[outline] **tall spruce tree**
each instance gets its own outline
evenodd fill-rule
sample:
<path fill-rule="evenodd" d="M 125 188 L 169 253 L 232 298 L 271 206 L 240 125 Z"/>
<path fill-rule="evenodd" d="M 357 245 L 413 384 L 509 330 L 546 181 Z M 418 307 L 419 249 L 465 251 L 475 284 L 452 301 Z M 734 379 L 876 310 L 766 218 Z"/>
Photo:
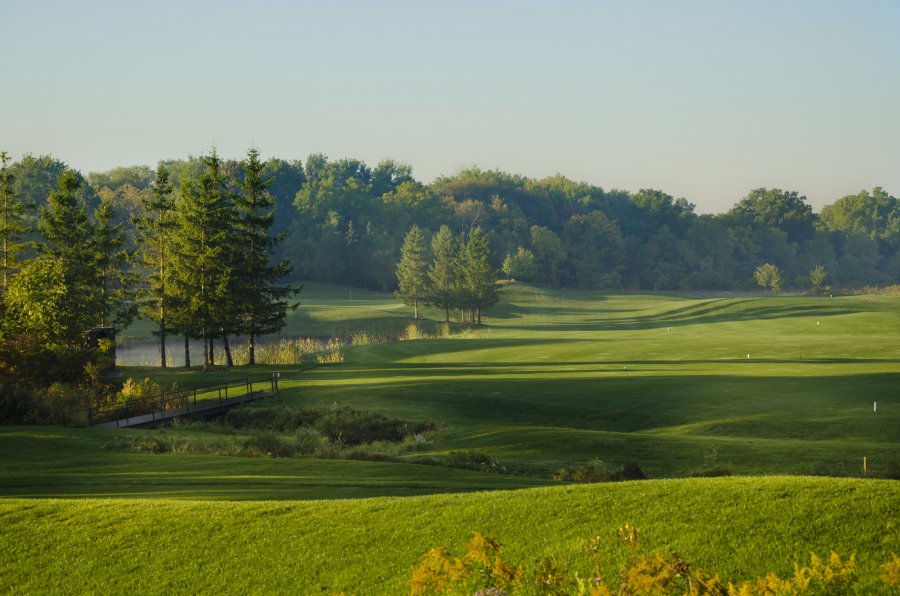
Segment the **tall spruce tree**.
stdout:
<path fill-rule="evenodd" d="M 26 206 L 19 199 L 15 190 L 15 178 L 8 166 L 9 158 L 8 153 L 3 150 L 0 154 L 0 297 L 8 289 L 10 275 L 17 269 L 18 258 L 25 248 L 27 244 L 20 241 L 31 229 L 25 224 Z"/>
<path fill-rule="evenodd" d="M 204 168 L 199 179 L 185 178 L 181 185 L 181 197 L 176 210 L 176 225 L 172 239 L 172 267 L 173 305 L 178 309 L 173 321 L 184 335 L 200 337 L 204 343 L 204 369 L 214 364 L 212 337 L 219 334 L 225 322 L 223 318 L 227 310 L 228 291 L 233 268 L 229 259 L 233 208 L 231 197 L 218 156 L 214 149 L 209 156 L 203 158 Z"/>
<path fill-rule="evenodd" d="M 428 298 L 428 302 L 443 309 L 445 313 L 445 321 L 449 323 L 449 311 L 455 304 L 455 298 L 458 281 L 458 276 L 456 259 L 457 255 L 456 242 L 449 227 L 443 224 L 432 240 L 433 261 L 428 271 L 428 277 L 430 281 L 430 290 Z"/>
<path fill-rule="evenodd" d="M 471 322 L 481 324 L 482 313 L 483 309 L 496 303 L 499 299 L 496 286 L 497 278 L 496 272 L 490 263 L 490 251 L 488 239 L 480 227 L 474 227 L 470 232 L 467 240 L 460 248 L 459 264 L 460 268 L 460 286 L 462 290 L 461 304 L 469 309 Z"/>
<path fill-rule="evenodd" d="M 427 263 L 425 253 L 424 238 L 418 226 L 413 225 L 405 237 L 401 252 L 401 258 L 397 266 L 396 273 L 398 284 L 397 297 L 402 300 L 404 304 L 414 306 L 414 319 L 419 320 L 419 303 L 426 299 L 428 291 Z"/>
<path fill-rule="evenodd" d="M 64 280 L 70 299 L 67 303 L 80 310 L 77 318 L 83 331 L 97 322 L 99 310 L 97 304 L 91 301 L 92 288 L 96 278 L 96 261 L 90 257 L 93 253 L 94 227 L 88 217 L 87 207 L 81 198 L 81 177 L 71 170 L 66 169 L 58 178 L 58 189 L 50 193 L 46 207 L 41 208 L 38 229 L 44 241 L 39 247 L 40 252 L 56 257 L 60 262 Z"/>
<path fill-rule="evenodd" d="M 249 364 L 255 364 L 255 343 L 258 335 L 276 332 L 284 326 L 287 310 L 290 306 L 287 297 L 300 290 L 280 283 L 292 270 L 286 259 L 272 264 L 273 251 L 283 235 L 272 236 L 269 231 L 274 221 L 274 200 L 267 190 L 273 180 L 263 178 L 264 163 L 260 162 L 258 150 L 251 149 L 242 163 L 244 175 L 240 190 L 235 196 L 236 216 L 234 246 L 238 247 L 233 289 L 240 320 L 239 331 L 249 337 Z"/>
<path fill-rule="evenodd" d="M 172 296 L 169 265 L 175 213 L 175 203 L 168 169 L 161 163 L 157 169 L 151 194 L 142 201 L 141 211 L 133 223 L 138 237 L 137 265 L 143 270 L 145 280 L 140 293 L 140 308 L 143 315 L 158 325 L 156 333 L 159 343 L 161 368 L 167 368 L 166 342 L 169 322 L 168 318 Z"/>
<path fill-rule="evenodd" d="M 115 214 L 111 201 L 105 197 L 94 212 L 93 238 L 91 242 L 94 278 L 90 288 L 91 302 L 96 306 L 97 312 L 96 324 L 120 330 L 129 325 L 137 314 L 137 307 L 134 299 L 136 276 L 131 268 L 132 251 L 126 248 L 126 236 L 123 223 L 114 223 Z"/>

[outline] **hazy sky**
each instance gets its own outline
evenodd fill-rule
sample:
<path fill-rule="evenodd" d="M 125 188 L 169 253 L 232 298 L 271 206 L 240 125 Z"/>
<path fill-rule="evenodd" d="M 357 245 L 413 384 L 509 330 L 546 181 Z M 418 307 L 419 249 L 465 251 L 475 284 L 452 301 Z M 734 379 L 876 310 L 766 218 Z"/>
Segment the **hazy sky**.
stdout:
<path fill-rule="evenodd" d="M 309 152 L 364 159 L 370 166 L 387 157 L 411 164 L 423 182 L 473 164 L 538 178 L 558 172 L 608 188 L 657 188 L 695 203 L 699 212 L 724 212 L 756 186 L 780 187 L 804 193 L 817 211 L 841 196 L 878 185 L 900 195 L 900 3 L 896 1 L 544 1 L 258 0 L 244 2 L 175 0 L 154 1 L 0 0 L 0 146 L 18 159 L 23 153 L 51 154 L 84 173 L 204 153 L 215 145 L 223 157 L 241 157 L 252 144 L 266 156 L 305 160 Z"/>

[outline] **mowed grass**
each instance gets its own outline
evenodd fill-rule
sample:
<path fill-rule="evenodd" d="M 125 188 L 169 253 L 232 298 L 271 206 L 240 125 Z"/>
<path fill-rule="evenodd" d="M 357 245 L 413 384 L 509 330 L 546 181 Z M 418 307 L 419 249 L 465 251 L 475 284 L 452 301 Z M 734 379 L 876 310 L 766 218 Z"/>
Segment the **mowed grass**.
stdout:
<path fill-rule="evenodd" d="M 347 348 L 344 364 L 314 367 L 257 367 L 207 373 L 122 367 L 121 374 L 200 387 L 247 376 L 262 381 L 281 371 L 280 395 L 243 407 L 276 408 L 350 406 L 411 420 L 430 418 L 448 427 L 432 448 L 393 463 L 129 453 L 100 448 L 111 439 L 149 431 L 15 427 L 0 429 L 0 579 L 4 588 L 26 592 L 168 593 L 175 592 L 403 593 L 416 558 L 433 546 L 449 546 L 457 555 L 475 530 L 498 538 L 510 560 L 528 565 L 550 554 L 585 576 L 589 569 L 577 546 L 579 538 L 600 534 L 605 539 L 607 575 L 625 561 L 613 535 L 624 522 L 642 529 L 644 549 L 678 553 L 695 565 L 736 581 L 773 571 L 788 575 L 813 552 L 857 553 L 861 581 L 856 593 L 884 593 L 877 568 L 900 550 L 900 481 L 872 479 L 896 475 L 900 466 L 900 344 L 900 300 L 884 297 L 727 297 L 559 292 L 509 285 L 475 337 L 396 342 Z M 481 473 L 408 463 L 422 457 L 439 458 L 460 450 L 476 450 L 497 458 L 512 471 L 538 475 L 597 457 L 611 463 L 637 462 L 655 481 L 581 486 L 561 484 L 545 478 Z M 408 311 L 384 294 L 348 307 L 342 289 L 322 288 L 321 303 L 291 316 L 300 336 L 404 328 L 409 322 Z M 741 477 L 709 479 L 681 478 L 716 467 Z M 865 456 L 869 479 L 772 476 L 820 474 L 862 477 Z"/>
<path fill-rule="evenodd" d="M 318 368 L 291 375 L 283 381 L 282 403 L 326 407 L 335 403 L 412 419 L 430 418 L 451 425 L 451 439 L 424 456 L 471 448 L 491 454 L 514 468 L 548 470 L 598 457 L 613 463 L 635 462 L 655 477 L 689 476 L 715 464 L 737 474 L 809 474 L 862 475 L 865 456 L 869 474 L 887 476 L 900 474 L 900 343 L 900 300 L 883 297 L 779 297 L 697 298 L 663 295 L 604 295 L 545 291 L 525 286 L 509 286 L 479 339 L 416 340 L 348 349 L 344 365 Z"/>
<path fill-rule="evenodd" d="M 793 573 L 792 561 L 808 562 L 810 551 L 827 554 L 832 548 L 845 557 L 856 553 L 861 580 L 854 594 L 887 593 L 878 578 L 881 565 L 900 549 L 900 482 L 776 477 L 756 478 L 668 480 L 419 497 L 334 501 L 240 502 L 205 502 L 162 500 L 0 500 L 0 574 L 4 589 L 26 593 L 314 593 L 401 594 L 408 591 L 409 571 L 423 553 L 433 546 L 447 546 L 458 556 L 474 530 L 482 532 L 503 542 L 505 559 L 532 567 L 543 557 L 555 556 L 561 566 L 587 577 L 591 568 L 579 548 L 579 539 L 599 535 L 603 540 L 604 574 L 613 578 L 625 555 L 616 545 L 615 530 L 626 522 L 641 529 L 643 552 L 676 552 L 697 567 L 720 573 L 724 579 L 735 581 L 774 571 L 786 576 Z"/>
<path fill-rule="evenodd" d="M 107 448 L 112 438 L 134 436 L 148 431 L 132 429 L 65 429 L 50 427 L 0 427 L 0 448 L 5 456 L 0 461 L 0 496 L 92 498 L 96 497 L 225 500 L 325 499 L 343 499 L 383 496 L 402 496 L 534 487 L 550 484 L 547 480 L 401 463 L 331 460 L 300 458 L 287 459 L 138 453 L 123 452 Z"/>

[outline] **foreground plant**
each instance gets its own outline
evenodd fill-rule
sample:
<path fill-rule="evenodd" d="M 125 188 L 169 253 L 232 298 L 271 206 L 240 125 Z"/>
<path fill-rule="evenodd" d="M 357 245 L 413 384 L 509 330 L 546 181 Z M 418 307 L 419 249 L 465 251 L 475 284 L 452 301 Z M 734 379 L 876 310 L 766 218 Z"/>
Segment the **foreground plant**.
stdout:
<path fill-rule="evenodd" d="M 640 553 L 640 531 L 627 524 L 618 531 L 619 543 L 626 552 L 628 563 L 611 575 L 616 581 L 611 583 L 602 571 L 601 536 L 581 541 L 581 549 L 591 561 L 590 572 L 585 578 L 576 571 L 571 576 L 555 557 L 544 558 L 531 569 L 504 561 L 500 555 L 501 546 L 499 541 L 476 532 L 466 547 L 466 553 L 461 557 L 453 557 L 445 547 L 433 548 L 424 554 L 412 571 L 411 594 L 475 594 L 479 595 L 520 593 L 525 594 L 574 594 L 595 596 L 670 595 L 703 596 L 837 595 L 846 593 L 857 579 L 857 567 L 855 554 L 844 560 L 834 551 L 825 559 L 812 552 L 808 566 L 794 563 L 794 574 L 788 577 L 782 577 L 774 573 L 737 583 L 723 582 L 718 575 L 692 568 L 688 562 L 676 554 L 655 553 L 646 555 Z M 890 585 L 900 586 L 900 557 L 894 555 L 892 560 L 883 566 L 882 580 Z"/>

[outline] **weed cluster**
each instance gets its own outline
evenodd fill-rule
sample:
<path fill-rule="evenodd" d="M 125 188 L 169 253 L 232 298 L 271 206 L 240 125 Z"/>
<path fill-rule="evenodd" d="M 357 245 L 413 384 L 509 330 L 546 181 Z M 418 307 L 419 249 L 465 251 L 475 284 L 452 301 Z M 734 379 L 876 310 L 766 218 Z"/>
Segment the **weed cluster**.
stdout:
<path fill-rule="evenodd" d="M 428 448 L 440 431 L 433 421 L 414 422 L 388 417 L 376 412 L 361 411 L 335 405 L 330 409 L 236 408 L 210 421 L 178 421 L 172 424 L 175 430 L 204 431 L 203 434 L 157 431 L 117 437 L 103 446 L 108 449 L 154 453 L 186 453 L 231 455 L 255 457 L 279 457 L 312 456 L 325 459 L 355 459 L 386 460 Z"/>
<path fill-rule="evenodd" d="M 496 540 L 476 532 L 462 556 L 456 558 L 444 547 L 432 548 L 421 556 L 411 575 L 410 594 L 508 594 L 514 592 L 552 595 L 573 594 L 599 596 L 651 594 L 672 595 L 748 596 L 778 594 L 844 594 L 857 579 L 857 566 L 855 554 L 844 560 L 834 551 L 825 559 L 812 552 L 808 565 L 794 564 L 794 575 L 782 577 L 774 573 L 736 583 L 722 581 L 719 575 L 695 569 L 679 555 L 656 552 L 646 555 L 640 552 L 640 531 L 626 524 L 618 531 L 618 542 L 627 554 L 627 563 L 615 571 L 604 569 L 601 547 L 604 541 L 599 535 L 581 542 L 581 549 L 590 562 L 577 570 L 569 570 L 554 557 L 546 557 L 530 568 L 505 561 L 501 556 L 501 544 Z M 890 586 L 900 587 L 900 557 L 895 556 L 882 567 L 881 579 Z"/>
<path fill-rule="evenodd" d="M 553 475 L 553 479 L 565 481 L 583 483 L 611 482 L 627 480 L 639 480 L 646 479 L 646 475 L 637 463 L 630 462 L 619 465 L 604 462 L 597 457 L 580 466 L 568 465 L 561 468 Z"/>
<path fill-rule="evenodd" d="M 478 471 L 501 473 L 506 473 L 507 469 L 500 461 L 485 453 L 473 450 L 465 451 L 453 451 L 442 457 L 431 457 L 419 458 L 415 460 L 416 463 L 428 465 L 436 465 Z"/>

